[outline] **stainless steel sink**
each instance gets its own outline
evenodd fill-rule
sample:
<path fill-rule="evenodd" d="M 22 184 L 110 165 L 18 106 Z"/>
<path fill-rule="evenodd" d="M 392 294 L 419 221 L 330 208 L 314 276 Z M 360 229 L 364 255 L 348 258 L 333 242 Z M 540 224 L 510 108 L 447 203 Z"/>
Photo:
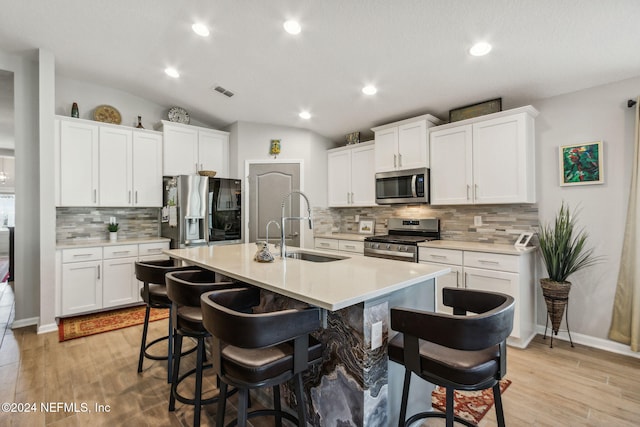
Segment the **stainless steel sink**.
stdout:
<path fill-rule="evenodd" d="M 287 252 L 285 256 L 289 258 L 307 261 L 314 262 L 328 262 L 341 260 L 348 259 L 348 257 L 333 255 L 329 255 L 297 251 Z"/>

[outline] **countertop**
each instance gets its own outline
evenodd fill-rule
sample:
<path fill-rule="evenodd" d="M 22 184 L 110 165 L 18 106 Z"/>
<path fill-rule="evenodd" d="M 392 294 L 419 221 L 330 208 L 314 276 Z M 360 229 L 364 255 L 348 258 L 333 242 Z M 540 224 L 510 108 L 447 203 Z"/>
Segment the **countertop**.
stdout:
<path fill-rule="evenodd" d="M 313 238 L 319 238 L 336 239 L 341 240 L 360 241 L 364 241 L 367 236 L 372 236 L 368 234 L 346 233 L 325 233 L 323 234 L 315 234 Z"/>
<path fill-rule="evenodd" d="M 152 238 L 121 239 L 119 239 L 116 241 L 105 240 L 93 241 L 82 241 L 67 243 L 60 243 L 56 244 L 56 249 L 68 249 L 73 248 L 94 247 L 98 247 L 133 244 L 155 243 L 166 242 L 170 242 L 170 238 L 158 237 Z"/>
<path fill-rule="evenodd" d="M 315 306 L 335 311 L 394 292 L 450 272 L 450 269 L 430 265 L 356 256 L 329 262 L 313 262 L 286 258 L 280 260 L 278 251 L 270 244 L 269 249 L 276 258 L 273 263 L 259 263 L 253 260 L 257 245 L 251 243 L 217 246 L 206 246 L 184 249 L 165 250 L 164 253 L 192 264 L 215 271 L 225 275 Z M 336 256 L 334 252 L 294 248 L 290 251 L 298 251 Z"/>
<path fill-rule="evenodd" d="M 520 255 L 532 252 L 538 249 L 534 246 L 528 246 L 524 248 L 517 248 L 512 245 L 504 244 L 498 244 L 474 242 L 447 240 L 437 240 L 433 241 L 419 243 L 418 246 L 421 247 L 470 251 L 516 255 Z"/>

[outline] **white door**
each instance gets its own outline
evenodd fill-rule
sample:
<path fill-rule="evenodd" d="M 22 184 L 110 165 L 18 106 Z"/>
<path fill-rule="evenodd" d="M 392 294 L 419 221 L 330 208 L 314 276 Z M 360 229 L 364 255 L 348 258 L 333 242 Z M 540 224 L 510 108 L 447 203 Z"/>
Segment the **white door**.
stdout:
<path fill-rule="evenodd" d="M 391 171 L 396 169 L 397 165 L 398 127 L 392 127 L 392 128 L 380 130 L 375 132 L 375 171 L 378 172 Z"/>
<path fill-rule="evenodd" d="M 103 308 L 110 307 L 133 303 L 138 301 L 138 291 L 139 287 L 135 272 L 135 262 L 139 259 L 136 257 L 131 257 L 127 258 L 120 258 L 104 260 L 103 265 L 104 269 L 103 274 Z"/>
<path fill-rule="evenodd" d="M 282 213 L 282 204 L 285 196 L 291 192 L 300 188 L 300 163 L 256 163 L 249 166 L 247 184 L 249 191 L 248 209 L 249 213 L 249 241 L 266 240 L 266 225 L 271 220 L 276 220 L 279 224 Z M 300 221 L 288 221 L 285 228 L 286 245 L 300 247 Z M 300 197 L 295 195 L 285 202 L 285 216 L 300 216 Z M 280 241 L 279 229 L 273 225 L 269 228 L 269 241 L 273 243 Z"/>
<path fill-rule="evenodd" d="M 98 126 L 66 121 L 61 121 L 60 126 L 60 188 L 61 206 L 96 206 L 98 202 L 98 167 L 99 159 L 98 154 L 99 148 L 98 144 L 99 136 Z"/>
<path fill-rule="evenodd" d="M 99 206 L 131 206 L 133 198 L 132 191 L 132 130 L 107 127 L 100 127 L 99 136 Z"/>
<path fill-rule="evenodd" d="M 375 206 L 375 148 L 374 144 L 366 147 L 356 147 L 351 150 L 350 180 L 351 182 L 351 206 Z"/>
<path fill-rule="evenodd" d="M 458 127 L 431 132 L 430 136 L 431 162 L 430 174 L 431 204 L 436 205 L 450 205 L 473 204 L 473 180 L 472 157 L 473 152 L 472 139 L 472 128 L 470 124 Z"/>
<path fill-rule="evenodd" d="M 199 130 L 199 140 L 198 142 L 199 152 L 198 156 L 199 160 L 198 170 L 212 170 L 217 172 L 216 177 L 220 177 L 225 178 L 229 177 L 228 166 L 228 134 L 222 133 Z"/>
<path fill-rule="evenodd" d="M 154 134 L 138 132 L 133 132 L 133 139 L 133 206 L 140 207 L 158 207 L 162 206 L 162 179 L 163 175 L 162 170 L 162 136 L 158 134 Z"/>
<path fill-rule="evenodd" d="M 328 153 L 328 206 L 333 207 L 350 206 L 351 198 L 351 160 L 352 154 L 351 150 L 342 150 Z"/>
<path fill-rule="evenodd" d="M 172 175 L 193 174 L 197 173 L 198 153 L 198 130 L 180 126 L 164 125 L 163 154 L 163 175 L 174 176 Z"/>
<path fill-rule="evenodd" d="M 407 169 L 423 167 L 429 167 L 428 145 L 426 129 L 426 120 L 419 121 L 398 126 L 398 168 L 403 169 Z"/>

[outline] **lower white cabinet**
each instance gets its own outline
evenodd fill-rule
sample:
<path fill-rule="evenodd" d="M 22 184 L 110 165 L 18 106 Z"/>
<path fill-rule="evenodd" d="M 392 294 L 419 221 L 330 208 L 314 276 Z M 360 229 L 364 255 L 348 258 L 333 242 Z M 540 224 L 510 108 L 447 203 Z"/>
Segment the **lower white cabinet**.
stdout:
<path fill-rule="evenodd" d="M 315 238 L 315 249 L 330 250 L 348 253 L 349 254 L 364 255 L 364 242 L 344 239 L 320 238 Z"/>
<path fill-rule="evenodd" d="M 512 333 L 508 340 L 509 344 L 516 347 L 525 348 L 534 336 L 535 314 L 534 258 L 531 251 L 513 255 L 509 254 L 474 251 L 419 247 L 419 262 L 452 268 L 450 274 L 436 278 L 436 311 L 450 314 L 452 310 L 442 304 L 442 287 L 457 287 L 504 293 L 513 297 L 515 301 L 514 321 Z"/>
<path fill-rule="evenodd" d="M 152 260 L 169 258 L 160 251 L 169 248 L 169 242 L 154 242 L 149 243 L 99 246 L 82 248 L 62 249 L 59 258 L 59 281 L 56 285 L 59 290 L 56 294 L 60 296 L 60 304 L 55 306 L 60 308 L 56 316 L 65 316 L 94 311 L 132 304 L 141 301 L 140 294 L 141 283 L 135 277 L 135 262 L 139 260 Z"/>

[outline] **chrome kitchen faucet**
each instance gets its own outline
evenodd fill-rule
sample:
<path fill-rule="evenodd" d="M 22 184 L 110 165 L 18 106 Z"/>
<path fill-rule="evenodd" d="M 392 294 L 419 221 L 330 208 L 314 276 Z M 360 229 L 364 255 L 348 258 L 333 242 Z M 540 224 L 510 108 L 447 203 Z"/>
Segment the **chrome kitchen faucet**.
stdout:
<path fill-rule="evenodd" d="M 308 197 L 302 192 L 298 190 L 294 190 L 286 195 L 283 199 L 281 209 L 282 209 L 281 218 L 281 236 L 280 253 L 280 257 L 283 258 L 286 256 L 285 229 L 285 222 L 291 220 L 296 220 L 301 221 L 308 220 L 309 229 L 312 229 L 312 221 L 310 203 Z M 285 217 L 285 207 L 286 201 L 294 194 L 298 194 L 303 197 L 306 202 L 308 213 L 308 217 Z"/>

